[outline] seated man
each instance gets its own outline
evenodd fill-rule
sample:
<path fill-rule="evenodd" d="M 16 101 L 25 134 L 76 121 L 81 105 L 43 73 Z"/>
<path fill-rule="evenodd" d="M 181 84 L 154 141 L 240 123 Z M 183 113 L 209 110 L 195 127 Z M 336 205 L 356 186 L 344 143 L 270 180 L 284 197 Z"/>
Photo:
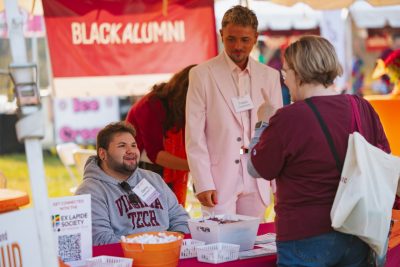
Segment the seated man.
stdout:
<path fill-rule="evenodd" d="M 123 122 L 119 122 L 108 125 L 97 134 L 97 156 L 91 156 L 85 166 L 83 182 L 77 190 L 75 194 L 91 194 L 92 218 L 92 227 L 93 245 L 99 245 L 119 242 L 121 236 L 140 232 L 153 231 L 162 231 L 166 230 L 187 233 L 189 232 L 187 221 L 189 217 L 187 213 L 178 203 L 174 194 L 158 174 L 138 168 L 140 153 L 135 140 L 135 131 L 133 127 Z M 136 185 L 145 184 L 146 189 Z M 141 195 L 143 191 L 147 191 L 148 194 Z"/>

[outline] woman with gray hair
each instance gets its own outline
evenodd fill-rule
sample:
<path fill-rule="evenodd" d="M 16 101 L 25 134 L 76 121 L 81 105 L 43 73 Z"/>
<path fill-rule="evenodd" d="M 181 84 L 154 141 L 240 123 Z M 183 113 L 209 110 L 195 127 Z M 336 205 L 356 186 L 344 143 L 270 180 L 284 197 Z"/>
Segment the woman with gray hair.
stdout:
<path fill-rule="evenodd" d="M 294 103 L 278 110 L 268 103 L 264 103 L 258 110 L 259 121 L 255 136 L 251 142 L 256 145 L 251 149 L 251 158 L 248 163 L 248 171 L 254 177 L 261 177 L 268 180 L 276 179 L 277 190 L 275 203 L 278 259 L 278 266 L 368 266 L 369 246 L 357 237 L 335 231 L 331 226 L 330 212 L 340 180 L 341 171 L 347 148 L 348 134 L 358 130 L 354 121 L 351 102 L 359 109 L 363 134 L 367 141 L 389 153 L 390 148 L 378 116 L 369 103 L 363 99 L 356 96 L 343 95 L 334 90 L 333 86 L 335 78 L 343 73 L 333 46 L 326 39 L 316 36 L 304 36 L 286 48 L 282 73 Z M 333 140 L 333 145 L 337 152 L 334 157 L 326 137 L 312 108 L 317 110 Z"/>

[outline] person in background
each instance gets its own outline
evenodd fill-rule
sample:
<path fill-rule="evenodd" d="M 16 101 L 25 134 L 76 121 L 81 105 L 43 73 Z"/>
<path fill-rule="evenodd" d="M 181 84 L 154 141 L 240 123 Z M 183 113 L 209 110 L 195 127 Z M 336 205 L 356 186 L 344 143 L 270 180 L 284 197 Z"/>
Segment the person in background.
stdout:
<path fill-rule="evenodd" d="M 364 76 L 363 65 L 364 67 L 364 62 L 362 58 L 356 55 L 353 61 L 352 72 L 352 93 L 361 97 L 363 96 Z"/>
<path fill-rule="evenodd" d="M 279 48 L 277 49 L 276 49 L 273 55 L 267 64 L 269 66 L 279 71 L 282 67 L 282 62 L 281 49 Z M 282 91 L 283 106 L 290 105 L 291 101 L 289 90 L 285 84 L 284 85 L 284 81 L 282 75 L 280 75 L 280 79 Z"/>
<path fill-rule="evenodd" d="M 394 51 L 400 49 L 400 32 L 396 32 L 391 35 L 391 41 L 390 46 L 381 53 L 380 57 L 384 62 L 390 54 Z"/>
<path fill-rule="evenodd" d="M 270 203 L 270 183 L 262 180 L 257 182 L 249 176 L 246 170 L 247 152 L 253 128 L 257 120 L 256 116 L 257 108 L 267 99 L 277 106 L 282 106 L 282 98 L 278 72 L 267 66 L 249 57 L 250 52 L 257 41 L 257 32 L 258 22 L 254 12 L 247 8 L 238 5 L 231 8 L 224 15 L 220 32 L 224 47 L 224 51 L 214 58 L 193 68 L 190 72 L 186 108 L 186 148 L 189 165 L 195 188 L 196 195 L 205 211 L 217 214 L 239 214 L 263 218 L 266 206 Z"/>
<path fill-rule="evenodd" d="M 189 217 L 187 213 L 179 203 L 171 190 L 158 174 L 138 168 L 140 153 L 135 140 L 135 131 L 132 126 L 124 122 L 109 124 L 98 133 L 97 140 L 97 155 L 89 158 L 85 166 L 83 182 L 76 191 L 76 195 L 91 194 L 93 246 L 119 242 L 121 236 L 140 232 L 157 231 L 175 231 L 185 233 L 189 232 L 187 221 Z M 136 194 L 142 186 L 148 189 L 153 198 Z"/>
<path fill-rule="evenodd" d="M 389 80 L 393 85 L 393 89 L 391 93 L 392 96 L 397 98 L 400 97 L 400 49 L 398 49 L 393 51 L 388 55 L 384 61 L 380 59 L 377 61 L 377 65 L 373 72 L 372 77 L 374 79 L 376 79 L 382 77 L 386 75 Z"/>
<path fill-rule="evenodd" d="M 378 62 L 381 61 L 385 62 L 389 56 L 390 55 L 395 51 L 400 49 L 400 32 L 396 32 L 391 35 L 391 40 L 390 47 L 389 47 L 383 51 L 378 59 Z M 384 87 L 384 93 L 387 94 L 392 92 L 395 85 L 391 81 L 390 77 L 386 74 L 383 74 L 380 79 Z"/>
<path fill-rule="evenodd" d="M 367 141 L 389 153 L 390 148 L 378 115 L 367 101 L 357 96 L 340 94 L 333 89 L 334 79 L 343 73 L 333 46 L 326 39 L 316 36 L 303 36 L 287 48 L 284 54 L 284 63 L 282 69 L 283 76 L 292 96 L 293 104 L 277 110 L 273 103 L 265 102 L 258 111 L 258 117 L 262 126 L 258 129 L 252 141 L 251 157 L 248 163 L 248 171 L 254 177 L 261 177 L 267 180 L 275 179 L 277 188 L 275 208 L 276 216 L 275 220 L 277 239 L 278 266 L 302 266 L 306 267 L 329 266 L 369 266 L 368 262 L 369 246 L 357 237 L 334 231 L 331 225 L 330 213 L 339 183 L 341 172 L 337 166 L 325 136 L 315 115 L 305 101 L 311 101 L 316 107 L 326 124 L 332 136 L 341 164 L 344 162 L 349 134 L 357 130 L 353 119 L 353 114 L 349 97 L 354 98 L 360 112 L 362 129 Z"/>
<path fill-rule="evenodd" d="M 188 173 L 189 169 L 186 156 L 184 137 L 185 113 L 186 98 L 188 87 L 188 76 L 189 70 L 196 65 L 190 65 L 174 75 L 167 83 L 162 83 L 154 85 L 151 91 L 131 107 L 125 120 L 133 125 L 137 132 L 136 140 L 139 148 L 142 154 L 142 160 L 139 167 L 157 172 L 171 188 L 177 197 L 180 204 L 185 205 L 188 180 Z"/>

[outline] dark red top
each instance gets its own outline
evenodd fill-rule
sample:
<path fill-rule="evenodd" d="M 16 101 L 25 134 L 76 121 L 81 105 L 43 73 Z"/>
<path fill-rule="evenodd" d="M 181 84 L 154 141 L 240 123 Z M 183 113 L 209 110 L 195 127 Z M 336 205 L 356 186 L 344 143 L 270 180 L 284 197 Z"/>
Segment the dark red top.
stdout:
<path fill-rule="evenodd" d="M 276 213 L 275 220 L 278 240 L 282 241 L 302 239 L 332 231 L 331 225 L 330 212 L 339 183 L 340 174 L 336 166 L 334 158 L 316 117 L 304 101 L 299 101 L 293 104 L 280 109 L 270 120 L 270 125 L 261 135 L 259 143 L 255 146 L 256 154 L 251 156 L 253 166 L 261 176 L 269 180 L 276 178 L 277 188 L 275 209 Z M 330 131 L 341 162 L 343 164 L 347 148 L 348 137 L 355 129 L 355 123 L 352 124 L 352 112 L 349 100 L 343 94 L 333 96 L 326 96 L 312 97 L 313 102 L 317 108 Z M 387 152 L 391 151 L 378 116 L 369 103 L 364 99 L 354 96 L 359 108 L 364 137 L 372 144 L 381 148 Z"/>
<path fill-rule="evenodd" d="M 166 113 L 162 103 L 159 99 L 155 97 L 150 99 L 151 93 L 149 93 L 142 98 L 132 106 L 127 115 L 126 121 L 130 123 L 135 127 L 136 133 L 135 139 L 140 151 L 146 150 L 148 158 L 154 163 L 157 155 L 160 151 L 164 150 L 163 137 L 163 122 L 166 116 Z"/>

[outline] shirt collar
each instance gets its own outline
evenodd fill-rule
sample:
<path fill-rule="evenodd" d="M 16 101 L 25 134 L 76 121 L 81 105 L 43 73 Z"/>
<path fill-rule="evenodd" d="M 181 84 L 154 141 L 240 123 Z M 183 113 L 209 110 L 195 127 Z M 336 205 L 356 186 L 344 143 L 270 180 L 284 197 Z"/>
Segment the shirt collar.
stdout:
<path fill-rule="evenodd" d="M 240 67 L 236 65 L 228 55 L 224 49 L 224 56 L 228 64 L 230 71 L 233 72 L 241 73 L 242 71 Z M 246 67 L 243 71 L 247 71 L 247 72 L 250 76 L 250 61 L 249 58 Z"/>

